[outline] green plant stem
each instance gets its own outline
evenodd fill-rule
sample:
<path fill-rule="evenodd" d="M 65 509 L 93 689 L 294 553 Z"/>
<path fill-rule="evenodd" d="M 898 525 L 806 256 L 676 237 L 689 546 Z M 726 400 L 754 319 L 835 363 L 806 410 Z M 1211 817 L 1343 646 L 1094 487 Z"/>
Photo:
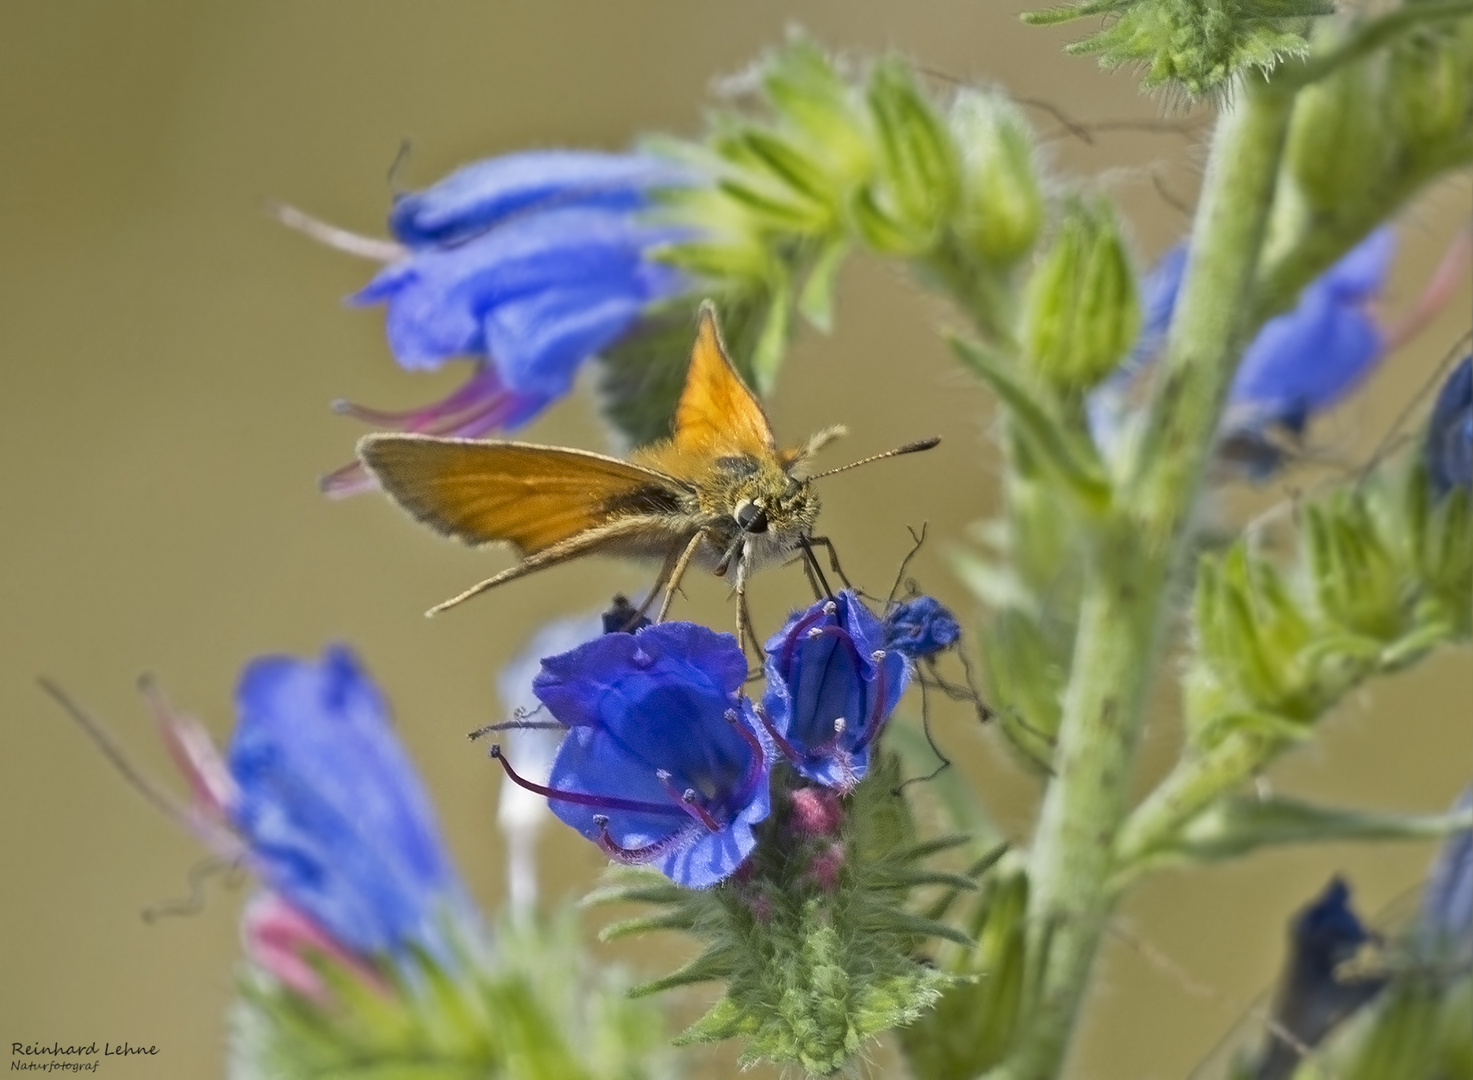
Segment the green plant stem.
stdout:
<path fill-rule="evenodd" d="M 1159 652 L 1168 587 L 1185 553 L 1192 512 L 1237 357 L 1287 131 L 1292 96 L 1256 79 L 1242 88 L 1232 111 L 1219 122 L 1192 240 L 1192 252 L 1142 448 L 1111 514 L 1097 531 L 1093 560 L 1083 594 L 1074 664 L 1064 701 L 1056 758 L 1057 774 L 1046 795 L 1032 854 L 1031 952 L 1041 958 L 1027 1026 L 1009 1059 L 992 1074 L 1000 1080 L 1048 1080 L 1059 1075 L 1113 898 L 1107 886 L 1142 725 L 1144 701 Z"/>
<path fill-rule="evenodd" d="M 1249 778 L 1284 745 L 1284 741 L 1248 731 L 1235 731 L 1212 747 L 1184 757 L 1172 771 L 1131 814 L 1120 831 L 1116 844 L 1116 863 L 1126 868 L 1169 839 L 1179 826 L 1207 807 L 1216 798 Z"/>

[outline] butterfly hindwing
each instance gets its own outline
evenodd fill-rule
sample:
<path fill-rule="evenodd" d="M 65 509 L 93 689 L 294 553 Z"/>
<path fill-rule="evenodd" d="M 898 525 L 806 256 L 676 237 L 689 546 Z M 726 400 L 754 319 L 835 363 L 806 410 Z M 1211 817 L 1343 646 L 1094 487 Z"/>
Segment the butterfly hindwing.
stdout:
<path fill-rule="evenodd" d="M 414 517 L 442 533 L 475 545 L 499 541 L 513 544 L 523 556 L 533 554 L 625 516 L 679 511 L 684 485 L 661 472 L 594 453 L 517 442 L 450 439 L 418 435 L 383 434 L 365 437 L 358 446 L 358 456 L 391 496 Z"/>

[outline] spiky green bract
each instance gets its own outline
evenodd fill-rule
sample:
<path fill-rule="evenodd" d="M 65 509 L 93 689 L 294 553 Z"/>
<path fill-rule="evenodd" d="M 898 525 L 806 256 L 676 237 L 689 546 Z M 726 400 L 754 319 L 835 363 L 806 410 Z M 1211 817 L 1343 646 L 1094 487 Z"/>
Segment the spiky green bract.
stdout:
<path fill-rule="evenodd" d="M 545 924 L 510 920 L 500 927 L 493 947 L 469 946 L 462 939 L 449 963 L 439 963 L 419 953 L 377 987 L 323 959 L 314 964 L 328 991 L 321 1001 L 291 991 L 253 967 L 240 975 L 240 997 L 232 1011 L 228 1073 L 231 1080 L 524 1080 L 652 1080 L 671 1074 L 662 1054 L 663 1026 L 659 1012 L 649 1004 L 628 999 L 627 980 L 609 969 L 598 970 L 579 947 L 575 912 L 565 908 Z"/>
<path fill-rule="evenodd" d="M 1091 16 L 1107 16 L 1108 25 L 1067 47 L 1071 53 L 1099 53 L 1103 67 L 1133 65 L 1143 67 L 1142 88 L 1173 85 L 1196 97 L 1224 90 L 1238 74 L 1251 70 L 1271 71 L 1284 57 L 1304 55 L 1310 49 L 1305 33 L 1310 18 L 1331 13 L 1334 5 L 1327 0 L 1087 0 L 1076 4 L 1049 8 L 1023 15 L 1025 21 L 1036 24 L 1053 24 Z"/>
<path fill-rule="evenodd" d="M 676 1041 L 687 1044 L 743 1037 L 743 1063 L 796 1064 L 812 1075 L 830 1075 L 849 1063 L 873 1035 L 915 1021 L 955 978 L 926 964 L 921 951 L 929 938 L 941 937 L 965 946 L 970 939 L 949 925 L 906 909 L 911 890 L 930 885 L 966 890 L 975 887 L 969 877 L 925 868 L 926 858 L 963 842 L 961 836 L 918 842 L 905 798 L 896 791 L 901 776 L 896 756 L 887 752 L 873 758 L 866 778 L 846 797 L 806 785 L 785 768 L 776 771 L 772 814 L 762 827 L 756 851 L 732 878 L 703 893 L 680 889 L 653 871 L 615 870 L 611 884 L 588 897 L 590 903 L 637 902 L 657 905 L 658 912 L 607 927 L 605 939 L 657 929 L 679 929 L 703 939 L 707 948 L 684 968 L 636 989 L 645 994 L 697 982 L 723 980 L 725 995 Z"/>
<path fill-rule="evenodd" d="M 1355 485 L 1336 490 L 1303 506 L 1298 556 L 1285 568 L 1246 536 L 1221 556 L 1201 560 L 1193 611 L 1195 650 L 1185 686 L 1189 746 L 1175 770 L 1133 813 L 1121 831 L 1116 850 L 1124 868 L 1191 854 L 1191 820 L 1279 753 L 1308 736 L 1315 722 L 1348 692 L 1376 674 L 1403 669 L 1439 645 L 1467 641 L 1473 634 L 1473 510 L 1466 490 L 1446 500 L 1432 500 L 1421 456 L 1409 454 Z M 1276 823 L 1250 817 L 1239 820 L 1228 836 L 1216 822 L 1214 847 L 1231 852 L 1274 841 L 1254 835 L 1259 825 L 1272 831 Z"/>

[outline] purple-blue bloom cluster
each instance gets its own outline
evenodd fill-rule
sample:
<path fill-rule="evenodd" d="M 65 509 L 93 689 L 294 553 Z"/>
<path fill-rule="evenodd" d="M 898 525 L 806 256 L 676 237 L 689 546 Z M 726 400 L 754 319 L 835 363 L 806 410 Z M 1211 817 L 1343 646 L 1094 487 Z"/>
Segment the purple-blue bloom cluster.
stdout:
<path fill-rule="evenodd" d="M 746 660 L 735 638 L 692 623 L 674 622 L 645 627 L 634 633 L 607 633 L 564 654 L 545 658 L 532 690 L 568 732 L 558 750 L 546 787 L 520 780 L 502 756 L 502 764 L 512 778 L 548 796 L 554 814 L 622 862 L 655 864 L 674 881 L 690 888 L 708 888 L 732 874 L 756 845 L 753 828 L 769 815 L 769 758 L 759 738 L 752 704 L 740 693 L 746 677 Z"/>
<path fill-rule="evenodd" d="M 476 367 L 470 379 L 449 397 L 422 409 L 393 414 L 344 404 L 343 410 L 378 426 L 432 434 L 475 437 L 521 425 L 568 392 L 582 363 L 630 333 L 648 306 L 683 293 L 689 284 L 682 272 L 651 257 L 655 249 L 689 236 L 689 231 L 649 220 L 654 193 L 696 182 L 689 170 L 650 155 L 553 150 L 509 154 L 463 167 L 427 189 L 398 197 L 388 224 L 406 251 L 352 298 L 356 304 L 385 304 L 387 339 L 399 364 L 409 370 L 432 370 L 455 358 L 472 358 Z M 366 487 L 363 471 L 350 466 L 324 482 L 329 493 L 346 494 Z"/>
<path fill-rule="evenodd" d="M 832 599 L 822 600 L 790 617 L 784 627 L 766 642 L 766 688 L 761 719 L 776 745 L 797 771 L 814 782 L 843 790 L 851 789 L 867 772 L 870 751 L 905 689 L 911 671 L 903 650 L 888 647 L 887 627 L 847 588 Z"/>
<path fill-rule="evenodd" d="M 471 910 L 435 822 L 432 807 L 390 723 L 387 705 L 349 649 L 331 646 L 319 663 L 281 656 L 261 658 L 246 666 L 237 691 L 238 723 L 228 748 L 227 763 L 239 793 L 227 810 L 232 824 L 247 844 L 250 864 L 272 891 L 327 931 L 334 941 L 360 956 L 404 956 L 409 946 L 436 953 L 442 944 L 441 919 Z"/>
<path fill-rule="evenodd" d="M 921 595 L 894 606 L 884 618 L 885 648 L 898 651 L 913 660 L 931 656 L 952 646 L 960 638 L 961 628 L 954 615 L 933 597 Z"/>
<path fill-rule="evenodd" d="M 1429 420 L 1424 448 L 1424 458 L 1431 487 L 1435 496 L 1442 497 L 1458 486 L 1464 489 L 1473 488 L 1473 356 L 1465 358 L 1453 369 L 1440 390 Z"/>

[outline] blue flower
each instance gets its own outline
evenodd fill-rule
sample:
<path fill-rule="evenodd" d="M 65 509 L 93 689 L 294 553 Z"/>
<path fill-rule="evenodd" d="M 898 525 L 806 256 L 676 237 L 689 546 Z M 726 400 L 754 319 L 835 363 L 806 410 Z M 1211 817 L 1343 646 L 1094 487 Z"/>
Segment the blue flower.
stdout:
<path fill-rule="evenodd" d="M 1473 830 L 1462 830 L 1448 837 L 1440 849 L 1430 869 L 1422 897 L 1420 934 L 1429 953 L 1451 966 L 1466 965 L 1473 960 Z M 1473 787 L 1464 791 L 1451 809 L 1466 812 L 1473 808 Z"/>
<path fill-rule="evenodd" d="M 470 358 L 476 366 L 471 378 L 448 398 L 422 409 L 393 414 L 340 403 L 340 410 L 380 427 L 471 438 L 522 425 L 570 390 L 580 365 L 629 334 L 649 306 L 685 292 L 689 282 L 681 272 L 650 257 L 655 248 L 689 236 L 689 230 L 652 222 L 647 215 L 655 191 L 691 185 L 690 172 L 653 156 L 556 150 L 510 154 L 466 166 L 427 189 L 398 197 L 390 217 L 390 227 L 405 249 L 352 299 L 356 304 L 385 304 L 387 339 L 399 364 L 409 370 L 433 370 L 454 358 Z M 362 470 L 349 466 L 323 481 L 329 494 L 345 494 L 364 489 L 370 482 Z"/>
<path fill-rule="evenodd" d="M 1350 905 L 1350 889 L 1340 878 L 1333 879 L 1313 902 L 1297 913 L 1290 925 L 1288 956 L 1273 1003 L 1272 1017 L 1279 1030 L 1292 1037 L 1292 1042 L 1271 1031 L 1261 1058 L 1251 1075 L 1262 1077 L 1288 1077 L 1300 1061 L 1300 1047 L 1317 1047 L 1333 1027 L 1377 994 L 1386 983 L 1383 977 L 1345 974 L 1341 966 L 1373 939 Z"/>
<path fill-rule="evenodd" d="M 440 952 L 442 919 L 470 909 L 436 825 L 430 802 L 391 727 L 386 704 L 349 649 L 332 646 L 318 663 L 285 657 L 260 658 L 246 667 L 237 690 L 238 723 L 226 756 L 238 793 L 227 809 L 232 823 L 247 845 L 250 864 L 274 893 L 323 928 L 332 939 L 359 956 L 404 956 L 409 946 Z"/>
<path fill-rule="evenodd" d="M 1429 420 L 1423 455 L 1434 496 L 1442 497 L 1455 488 L 1473 489 L 1473 355 L 1462 360 L 1452 371 L 1441 388 Z"/>
<path fill-rule="evenodd" d="M 1384 351 L 1385 336 L 1366 306 L 1383 289 L 1396 246 L 1395 230 L 1385 226 L 1372 233 L 1302 291 L 1295 309 L 1266 322 L 1244 354 L 1229 394 L 1229 426 L 1249 430 L 1279 425 L 1295 433 L 1302 431 L 1309 417 L 1329 408 L 1353 391 L 1372 370 Z"/>
<path fill-rule="evenodd" d="M 1360 384 L 1386 352 L 1388 338 L 1367 308 L 1384 286 L 1396 244 L 1395 230 L 1382 226 L 1302 290 L 1295 308 L 1266 322 L 1245 351 L 1231 388 L 1219 440 L 1222 457 L 1234 461 L 1253 478 L 1264 478 L 1283 465 L 1283 448 L 1272 438 L 1276 432 L 1301 435 L 1311 417 L 1341 401 Z M 1132 431 L 1139 407 L 1131 397 L 1141 375 L 1153 365 L 1165 341 L 1188 260 L 1188 249 L 1180 243 L 1167 250 L 1141 281 L 1144 315 L 1142 332 L 1127 362 L 1089 398 L 1089 421 L 1097 444 L 1112 454 Z"/>
<path fill-rule="evenodd" d="M 952 613 L 932 597 L 922 595 L 896 605 L 884 619 L 885 648 L 898 651 L 913 660 L 919 659 L 947 649 L 960 638 L 961 628 Z"/>
<path fill-rule="evenodd" d="M 802 775 L 820 784 L 847 791 L 867 772 L 869 753 L 910 679 L 909 664 L 901 649 L 887 649 L 886 627 L 847 588 L 833 599 L 820 601 L 790 617 L 783 629 L 766 642 L 766 693 L 763 700 L 763 722 L 777 746 Z"/>
<path fill-rule="evenodd" d="M 754 826 L 767 817 L 770 807 L 768 766 L 750 703 L 740 694 L 746 675 L 746 660 L 734 637 L 692 623 L 670 622 L 644 628 L 635 633 L 608 633 L 563 654 L 544 658 L 533 692 L 568 730 L 554 760 L 548 786 L 536 785 L 519 777 L 496 747 L 493 751 L 512 780 L 545 794 L 555 815 L 601 847 L 611 857 L 627 863 L 654 863 L 677 884 L 696 889 L 713 886 L 732 874 L 755 846 Z"/>

